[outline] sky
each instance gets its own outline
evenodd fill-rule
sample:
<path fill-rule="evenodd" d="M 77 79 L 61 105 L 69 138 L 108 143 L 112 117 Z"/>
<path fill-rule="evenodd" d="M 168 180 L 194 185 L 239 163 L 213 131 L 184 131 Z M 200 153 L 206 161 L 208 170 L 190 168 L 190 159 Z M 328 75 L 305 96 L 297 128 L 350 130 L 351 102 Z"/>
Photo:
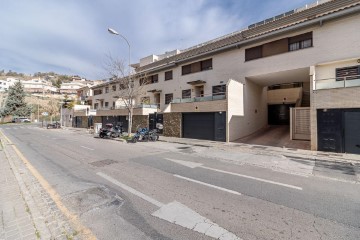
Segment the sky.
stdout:
<path fill-rule="evenodd" d="M 0 0 L 1 7 L 0 22 L 0 70 L 13 71 L 29 74 L 52 71 L 60 74 L 77 75 L 92 80 L 108 78 L 104 67 L 109 55 L 127 62 L 129 50 L 128 45 L 121 37 L 109 34 L 107 28 L 113 28 L 127 38 L 131 46 L 131 63 L 138 63 L 141 58 L 154 54 L 160 54 L 177 49 L 185 49 L 201 43 L 245 28 L 251 24 L 305 5 L 314 2 L 310 0 L 30 0 Z"/>

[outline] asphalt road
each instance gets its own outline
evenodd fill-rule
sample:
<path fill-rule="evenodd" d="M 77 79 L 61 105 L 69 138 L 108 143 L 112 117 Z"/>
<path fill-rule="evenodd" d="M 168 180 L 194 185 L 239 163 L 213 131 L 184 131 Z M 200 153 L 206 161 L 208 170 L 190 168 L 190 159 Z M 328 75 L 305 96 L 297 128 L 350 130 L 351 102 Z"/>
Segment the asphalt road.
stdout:
<path fill-rule="evenodd" d="M 272 239 L 360 239 L 360 186 L 356 181 L 359 167 L 341 163 L 325 162 L 312 162 L 307 159 L 293 159 L 304 165 L 311 165 L 311 174 L 305 175 L 293 174 L 247 164 L 238 164 L 220 158 L 227 152 L 217 152 L 213 149 L 161 142 L 129 144 L 110 140 L 95 138 L 88 134 L 66 130 L 41 129 L 34 125 L 5 125 L 0 127 L 4 133 L 20 150 L 29 161 L 51 185 L 61 197 L 61 200 L 70 211 L 79 216 L 81 221 L 99 239 L 211 239 L 215 238 L 228 239 Z M 256 162 L 259 156 L 248 154 L 243 156 L 239 154 L 239 159 L 245 157 Z"/>

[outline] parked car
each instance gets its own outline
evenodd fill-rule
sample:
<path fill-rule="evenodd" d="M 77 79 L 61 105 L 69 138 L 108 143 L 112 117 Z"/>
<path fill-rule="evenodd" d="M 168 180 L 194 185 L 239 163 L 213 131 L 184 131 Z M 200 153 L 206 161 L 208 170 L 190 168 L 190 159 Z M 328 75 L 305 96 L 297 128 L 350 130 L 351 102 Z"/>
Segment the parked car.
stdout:
<path fill-rule="evenodd" d="M 16 117 L 12 119 L 12 123 L 20 123 L 18 122 L 22 123 L 31 122 L 31 120 L 25 117 Z"/>
<path fill-rule="evenodd" d="M 31 120 L 27 118 L 19 118 L 20 123 L 21 122 L 26 122 L 24 123 L 28 122 L 31 122 Z"/>

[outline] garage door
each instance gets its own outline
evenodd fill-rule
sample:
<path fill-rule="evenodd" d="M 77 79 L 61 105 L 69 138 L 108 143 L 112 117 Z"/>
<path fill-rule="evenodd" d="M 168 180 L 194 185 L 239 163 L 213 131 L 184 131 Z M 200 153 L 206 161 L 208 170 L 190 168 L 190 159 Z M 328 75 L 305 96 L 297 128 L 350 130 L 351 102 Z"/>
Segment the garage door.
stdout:
<path fill-rule="evenodd" d="M 317 112 L 318 138 L 318 150 L 322 151 L 326 151 L 343 153 L 343 152 L 356 154 L 360 154 L 360 109 L 318 109 Z"/>
<path fill-rule="evenodd" d="M 226 139 L 226 113 L 212 112 L 206 113 L 183 113 L 182 125 L 183 131 L 183 137 L 186 138 L 202 139 L 206 140 L 225 141 Z"/>
<path fill-rule="evenodd" d="M 290 109 L 291 107 L 295 107 L 295 104 L 277 104 L 275 105 L 268 105 L 268 124 L 271 125 L 290 125 Z"/>
<path fill-rule="evenodd" d="M 347 153 L 360 154 L 360 112 L 354 112 L 350 111 L 344 113 L 344 124 L 345 122 L 344 130 L 344 134 L 345 152 Z"/>

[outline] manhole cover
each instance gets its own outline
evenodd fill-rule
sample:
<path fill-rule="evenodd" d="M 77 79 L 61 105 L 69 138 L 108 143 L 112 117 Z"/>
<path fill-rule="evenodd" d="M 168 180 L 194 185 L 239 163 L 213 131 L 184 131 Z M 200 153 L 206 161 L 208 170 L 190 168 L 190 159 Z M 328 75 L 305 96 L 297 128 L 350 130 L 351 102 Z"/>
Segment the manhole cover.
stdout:
<path fill-rule="evenodd" d="M 96 167 L 103 167 L 107 165 L 111 165 L 112 164 L 117 163 L 117 161 L 110 159 L 107 159 L 103 160 L 92 162 L 90 164 Z"/>

